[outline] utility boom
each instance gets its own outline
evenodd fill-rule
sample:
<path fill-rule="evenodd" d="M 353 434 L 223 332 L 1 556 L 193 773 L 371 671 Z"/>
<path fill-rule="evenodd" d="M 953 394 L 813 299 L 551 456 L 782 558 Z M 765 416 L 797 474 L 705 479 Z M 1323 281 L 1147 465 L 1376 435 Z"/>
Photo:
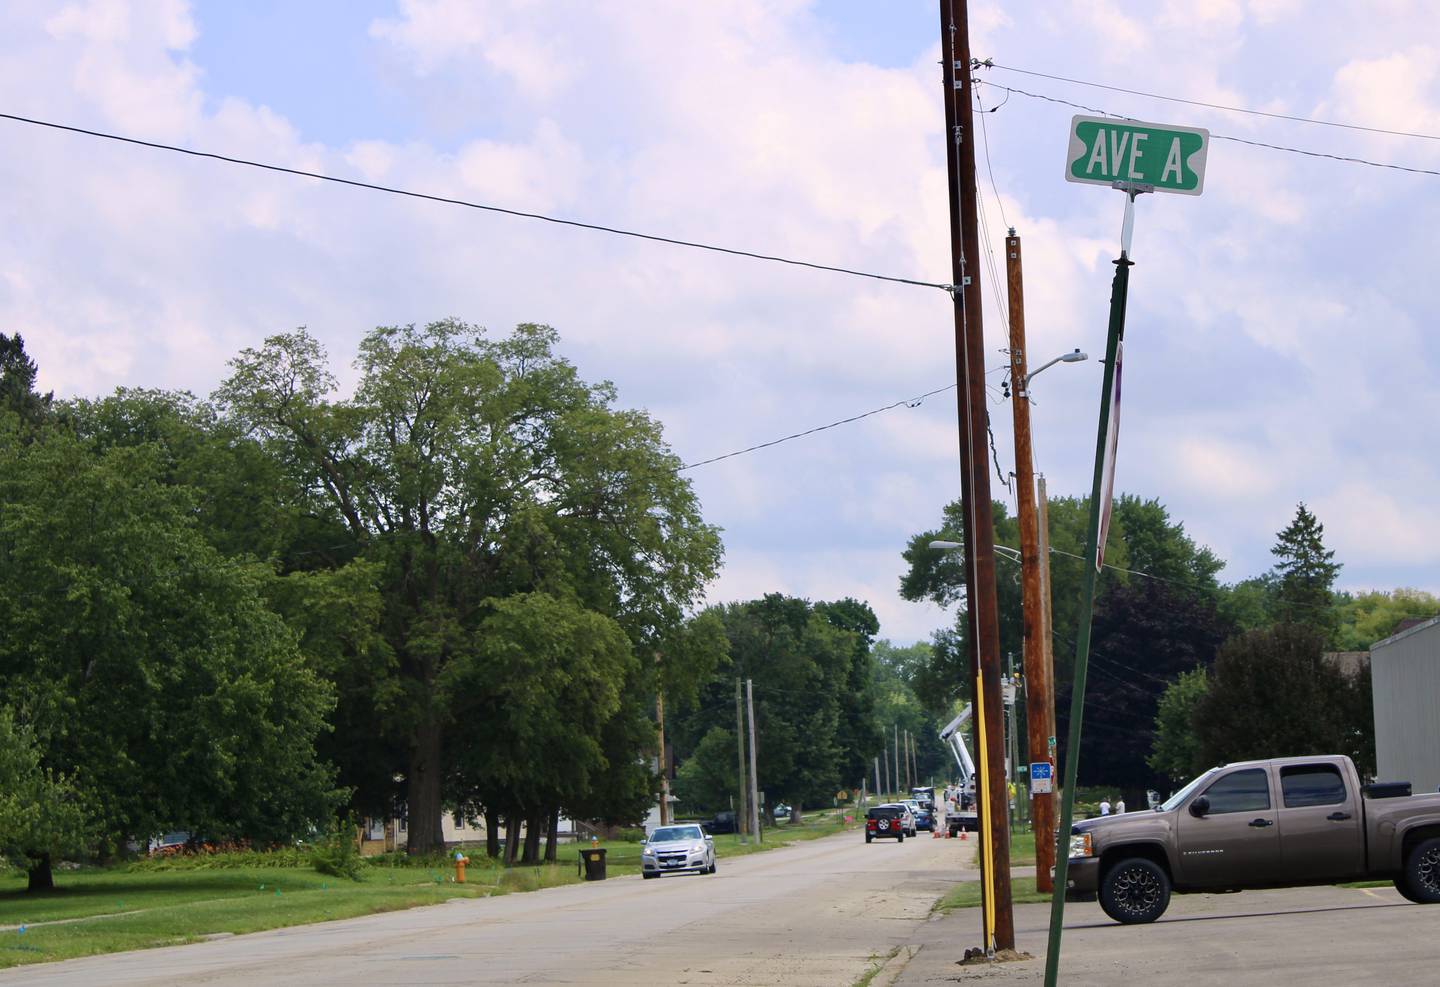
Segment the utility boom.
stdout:
<path fill-rule="evenodd" d="M 952 835 L 963 829 L 975 829 L 979 826 L 974 806 L 975 778 L 975 765 L 968 749 L 964 743 L 961 730 L 971 717 L 973 708 L 967 703 L 962 710 L 939 734 L 941 741 L 951 748 L 959 767 L 961 796 L 958 816 L 947 816 L 947 823 Z"/>

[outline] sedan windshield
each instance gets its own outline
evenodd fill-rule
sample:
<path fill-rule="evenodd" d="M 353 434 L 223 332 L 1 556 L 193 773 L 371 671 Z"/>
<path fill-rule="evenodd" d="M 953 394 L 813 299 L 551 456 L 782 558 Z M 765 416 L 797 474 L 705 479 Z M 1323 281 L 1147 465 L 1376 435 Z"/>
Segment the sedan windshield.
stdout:
<path fill-rule="evenodd" d="M 676 826 L 656 829 L 649 840 L 654 843 L 673 842 L 702 839 L 702 832 L 699 826 Z"/>

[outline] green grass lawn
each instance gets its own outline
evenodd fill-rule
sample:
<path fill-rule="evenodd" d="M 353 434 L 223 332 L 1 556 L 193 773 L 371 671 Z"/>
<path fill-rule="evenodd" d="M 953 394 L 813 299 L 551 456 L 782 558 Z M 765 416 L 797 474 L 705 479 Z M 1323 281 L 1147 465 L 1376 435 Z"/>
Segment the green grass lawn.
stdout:
<path fill-rule="evenodd" d="M 941 912 L 948 912 L 955 909 L 977 907 L 981 904 L 981 885 L 979 881 L 970 881 L 957 884 L 936 902 L 933 910 Z M 1050 901 L 1050 894 L 1035 891 L 1035 881 L 1033 877 L 1014 877 L 1011 882 L 1013 904 L 1020 904 Z"/>
<path fill-rule="evenodd" d="M 27 894 L 24 873 L 0 870 L 0 967 L 189 942 L 220 934 L 238 934 L 433 904 L 457 897 L 480 897 L 578 883 L 578 845 L 561 845 L 557 864 L 504 869 L 472 848 L 465 885 L 453 882 L 454 866 L 437 858 L 426 864 L 394 866 L 367 864 L 360 882 L 319 874 L 307 866 L 233 866 L 237 859 L 191 858 L 155 865 L 56 871 L 54 892 Z M 828 812 L 765 830 L 763 844 L 740 844 L 737 835 L 716 836 L 717 855 L 731 858 L 840 832 L 844 821 Z M 640 845 L 636 843 L 606 842 L 608 874 L 616 877 L 640 872 Z"/>

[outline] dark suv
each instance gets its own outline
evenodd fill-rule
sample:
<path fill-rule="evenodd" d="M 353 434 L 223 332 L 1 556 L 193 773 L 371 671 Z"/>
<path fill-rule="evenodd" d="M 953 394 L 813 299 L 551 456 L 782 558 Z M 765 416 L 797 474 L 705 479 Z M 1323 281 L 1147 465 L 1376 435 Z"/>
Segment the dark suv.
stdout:
<path fill-rule="evenodd" d="M 712 819 L 705 823 L 706 830 L 712 834 L 728 834 L 737 832 L 737 825 L 735 812 L 728 810 L 721 810 Z"/>
<path fill-rule="evenodd" d="M 902 843 L 905 837 L 904 810 L 897 806 L 876 806 L 867 811 L 865 837 L 867 844 L 876 838 L 892 837 Z"/>

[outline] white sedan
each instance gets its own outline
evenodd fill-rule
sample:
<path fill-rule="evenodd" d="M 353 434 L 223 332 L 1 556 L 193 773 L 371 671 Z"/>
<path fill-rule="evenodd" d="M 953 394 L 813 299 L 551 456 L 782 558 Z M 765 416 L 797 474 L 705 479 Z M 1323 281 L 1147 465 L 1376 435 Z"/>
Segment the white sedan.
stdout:
<path fill-rule="evenodd" d="M 646 880 L 657 877 L 664 873 L 679 873 L 690 872 L 713 875 L 717 870 L 713 838 L 704 832 L 701 826 L 694 824 L 684 824 L 658 828 L 648 837 L 642 847 L 642 875 Z"/>

